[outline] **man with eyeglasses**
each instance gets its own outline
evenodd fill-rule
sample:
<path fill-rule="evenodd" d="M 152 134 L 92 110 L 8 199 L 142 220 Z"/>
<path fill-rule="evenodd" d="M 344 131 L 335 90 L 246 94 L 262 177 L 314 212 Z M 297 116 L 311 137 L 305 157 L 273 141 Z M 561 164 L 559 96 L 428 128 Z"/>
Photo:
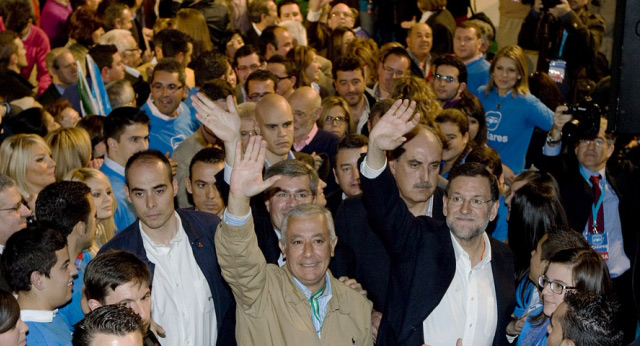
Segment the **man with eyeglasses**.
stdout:
<path fill-rule="evenodd" d="M 13 234 L 27 226 L 27 217 L 32 214 L 24 202 L 19 192 L 16 184 L 14 180 L 5 174 L 0 174 L 0 259 L 7 240 Z M 0 268 L 0 289 L 8 292 L 12 291 L 2 273 L 2 268 Z"/>
<path fill-rule="evenodd" d="M 394 81 L 399 78 L 410 75 L 411 59 L 405 49 L 399 47 L 395 47 L 387 50 L 378 66 L 377 72 L 378 76 L 378 81 L 369 92 L 372 94 L 377 101 L 387 99 L 390 95 L 392 91 Z"/>
<path fill-rule="evenodd" d="M 466 89 L 467 83 L 467 71 L 463 62 L 457 57 L 451 55 L 447 55 L 437 58 L 434 62 L 435 70 L 435 74 L 432 80 L 433 88 L 437 98 L 443 109 L 454 108 L 462 98 L 476 97 Z"/>
<path fill-rule="evenodd" d="M 166 58 L 159 61 L 155 67 L 151 79 L 151 95 L 149 99 L 141 108 L 146 113 L 150 120 L 150 125 L 153 130 L 149 135 L 149 148 L 158 150 L 171 156 L 176 148 L 197 129 L 192 121 L 190 110 L 182 101 L 188 92 L 185 82 L 186 78 L 183 65 L 173 58 Z"/>
<path fill-rule="evenodd" d="M 257 102 L 261 100 L 264 96 L 276 93 L 276 86 L 278 82 L 277 78 L 274 74 L 269 71 L 265 70 L 258 70 L 251 73 L 247 78 L 245 86 L 245 90 L 247 91 L 247 102 Z"/>
<path fill-rule="evenodd" d="M 326 24 L 320 22 L 323 7 L 331 3 L 332 0 L 310 0 L 309 2 L 306 27 L 309 41 L 309 45 L 319 51 L 328 47 L 331 37 L 331 32 L 338 27 L 345 27 L 353 29 L 355 22 L 355 17 L 349 6 L 343 2 L 337 3 L 330 8 L 328 18 Z"/>
<path fill-rule="evenodd" d="M 280 55 L 273 55 L 268 61 L 266 69 L 275 75 L 277 79 L 276 93 L 286 98 L 287 98 L 292 94 L 295 89 L 297 81 L 297 77 L 295 75 L 295 66 L 294 62 Z"/>
<path fill-rule="evenodd" d="M 488 84 L 489 80 L 489 73 L 490 63 L 484 57 L 482 50 L 482 30 L 477 24 L 466 21 L 456 27 L 454 35 L 454 52 L 457 57 L 465 63 L 467 70 L 467 88 L 473 92 L 479 87 Z"/>
<path fill-rule="evenodd" d="M 638 171 L 635 167 L 612 158 L 614 150 L 615 136 L 607 132 L 608 120 L 601 117 L 598 132 L 582 130 L 578 131 L 573 149 L 566 154 L 560 155 L 563 124 L 555 124 L 548 136 L 541 161 L 535 165 L 542 170 L 550 172 L 557 180 L 570 227 L 581 233 L 592 247 L 600 254 L 607 264 L 616 292 L 623 306 L 621 312 L 624 321 L 625 343 L 633 341 L 638 309 L 633 296 L 638 294 L 632 290 L 632 285 L 638 285 L 639 276 L 637 261 L 639 240 L 637 234 L 640 224 L 636 214 L 640 207 Z M 566 114 L 567 106 L 559 106 L 555 113 L 562 113 L 557 120 L 570 121 L 573 116 Z"/>
<path fill-rule="evenodd" d="M 497 180 L 479 163 L 469 163 L 458 166 L 450 173 L 450 179 L 442 199 L 446 225 L 435 222 L 432 218 L 421 216 L 416 217 L 402 200 L 393 179 L 391 162 L 387 163 L 385 151 L 394 151 L 406 140 L 405 136 L 418 124 L 420 116 L 415 113 L 415 101 L 397 100 L 371 131 L 367 155 L 360 165 L 363 201 L 370 224 L 385 245 L 391 261 L 390 278 L 387 299 L 377 334 L 377 345 L 419 345 L 424 343 L 434 345 L 455 345 L 459 338 L 465 345 L 509 345 L 505 331 L 515 304 L 515 297 L 513 256 L 507 246 L 490 238 L 485 231 L 488 224 L 497 215 L 499 194 Z M 429 168 L 437 174 L 439 162 L 428 162 Z M 424 163 L 410 161 L 410 168 Z"/>
<path fill-rule="evenodd" d="M 234 68 L 237 76 L 238 82 L 236 89 L 236 96 L 239 103 L 247 102 L 246 82 L 250 74 L 255 71 L 265 69 L 264 58 L 259 53 L 256 47 L 249 45 L 244 45 L 236 51 L 234 58 Z"/>

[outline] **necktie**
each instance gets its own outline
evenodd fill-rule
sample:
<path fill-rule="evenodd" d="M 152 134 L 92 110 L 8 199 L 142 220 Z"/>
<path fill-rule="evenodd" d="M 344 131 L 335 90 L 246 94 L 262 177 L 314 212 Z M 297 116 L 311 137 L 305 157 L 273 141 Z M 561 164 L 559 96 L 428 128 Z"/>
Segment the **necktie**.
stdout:
<path fill-rule="evenodd" d="M 593 215 L 593 208 L 589 221 L 589 234 L 600 234 L 604 233 L 604 203 L 601 203 L 597 211 L 596 223 L 594 228 Z M 592 185 L 593 201 L 593 205 L 597 206 L 601 196 L 602 191 L 599 183 L 602 176 L 598 175 L 596 176 L 591 176 L 589 179 Z"/>

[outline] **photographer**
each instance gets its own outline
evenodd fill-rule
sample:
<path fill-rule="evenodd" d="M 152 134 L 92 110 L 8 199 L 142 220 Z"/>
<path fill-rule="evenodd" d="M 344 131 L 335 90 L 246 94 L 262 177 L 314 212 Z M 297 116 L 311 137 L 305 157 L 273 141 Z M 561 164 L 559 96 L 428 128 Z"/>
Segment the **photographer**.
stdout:
<path fill-rule="evenodd" d="M 617 295 L 623 306 L 621 313 L 624 322 L 625 344 L 634 340 L 638 309 L 634 302 L 633 284 L 637 285 L 640 278 L 637 262 L 639 219 L 636 214 L 640 208 L 639 177 L 637 169 L 628 163 L 622 163 L 613 155 L 615 138 L 611 133 L 607 133 L 607 119 L 602 117 L 598 107 L 588 100 L 576 106 L 560 106 L 556 111 L 556 122 L 550 132 L 545 146 L 543 158 L 536 166 L 550 173 L 557 179 L 563 204 L 571 228 L 581 233 L 606 262 Z M 560 147 L 565 147 L 561 155 Z"/>
<path fill-rule="evenodd" d="M 519 44 L 523 49 L 539 51 L 537 71 L 548 73 L 560 87 L 566 100 L 574 103 L 580 99 L 579 94 L 578 80 L 591 75 L 604 34 L 605 23 L 600 15 L 590 13 L 587 7 L 589 0 L 535 0 L 533 8 L 523 23 L 519 36 Z M 585 81 L 579 89 L 587 89 L 599 81 Z"/>

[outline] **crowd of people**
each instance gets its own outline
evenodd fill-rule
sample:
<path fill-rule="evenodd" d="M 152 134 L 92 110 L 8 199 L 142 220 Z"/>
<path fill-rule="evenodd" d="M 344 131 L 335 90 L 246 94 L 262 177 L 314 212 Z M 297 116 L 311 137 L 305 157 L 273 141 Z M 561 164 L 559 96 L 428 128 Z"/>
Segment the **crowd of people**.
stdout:
<path fill-rule="evenodd" d="M 632 215 L 640 209 L 638 137 L 616 137 L 607 118 L 610 81 L 606 35 L 611 27 L 588 0 L 502 1 L 499 32 L 486 14 L 474 12 L 466 0 L 3 0 L 0 4 L 0 345 L 374 345 L 433 345 L 614 346 L 639 345 L 640 220 Z"/>

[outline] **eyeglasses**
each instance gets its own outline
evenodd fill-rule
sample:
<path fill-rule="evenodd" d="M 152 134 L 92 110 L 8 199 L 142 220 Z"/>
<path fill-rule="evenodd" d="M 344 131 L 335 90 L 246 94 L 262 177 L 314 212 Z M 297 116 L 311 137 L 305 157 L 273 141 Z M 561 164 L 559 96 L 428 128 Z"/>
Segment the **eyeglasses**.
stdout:
<path fill-rule="evenodd" d="M 257 70 L 262 67 L 262 64 L 253 64 L 249 66 L 242 65 L 244 66 L 239 66 L 237 67 L 238 71 L 243 72 L 247 72 L 245 71 L 249 70 L 252 72 L 256 71 Z"/>
<path fill-rule="evenodd" d="M 290 199 L 292 197 L 294 197 L 296 201 L 304 201 L 311 197 L 312 195 L 310 192 L 306 191 L 291 193 L 284 191 L 278 191 L 272 196 L 277 200 L 282 201 L 286 201 Z"/>
<path fill-rule="evenodd" d="M 291 78 L 293 76 L 290 76 L 280 77 L 276 75 L 276 77 L 279 83 L 280 82 L 283 80 Z"/>
<path fill-rule="evenodd" d="M 26 207 L 28 210 L 28 207 L 25 200 L 24 199 L 17 203 L 15 207 L 8 208 L 4 208 L 0 209 L 0 211 L 8 211 L 19 212 L 20 208 L 22 208 L 22 206 Z"/>
<path fill-rule="evenodd" d="M 273 94 L 272 92 L 267 92 L 263 93 L 256 93 L 252 94 L 247 97 L 248 99 L 254 102 L 258 102 L 259 101 L 264 97 L 268 95 Z"/>
<path fill-rule="evenodd" d="M 550 288 L 552 292 L 559 295 L 563 293 L 565 289 L 574 289 L 577 287 L 564 285 L 562 283 L 555 281 L 550 281 L 549 278 L 544 275 L 540 275 L 538 281 L 539 287 L 544 288 L 548 283 L 550 286 Z"/>
<path fill-rule="evenodd" d="M 346 117 L 339 117 L 341 116 L 336 117 L 330 116 L 326 116 L 324 121 L 326 122 L 324 123 L 329 123 L 339 125 L 340 125 L 348 120 L 347 119 Z"/>
<path fill-rule="evenodd" d="M 585 145 L 587 146 L 591 144 L 592 143 L 594 143 L 596 147 L 602 147 L 605 143 L 606 140 L 602 138 L 596 138 L 594 139 L 580 139 L 579 144 Z"/>
<path fill-rule="evenodd" d="M 240 131 L 241 137 L 254 136 L 256 135 L 256 132 L 254 131 Z"/>
<path fill-rule="evenodd" d="M 446 76 L 438 74 L 434 75 L 435 81 L 443 81 L 449 84 L 455 83 L 456 82 L 456 78 L 452 76 Z"/>
<path fill-rule="evenodd" d="M 407 74 L 403 71 L 397 70 L 395 70 L 389 67 L 387 67 L 383 65 L 383 68 L 386 74 L 400 78 L 405 76 Z"/>
<path fill-rule="evenodd" d="M 166 85 L 166 86 L 160 83 L 155 83 L 151 85 L 151 88 L 157 91 L 162 91 L 166 88 L 168 90 L 170 94 L 173 94 L 180 89 L 181 89 L 185 86 L 184 85 L 180 85 L 180 86 L 173 84 Z"/>
<path fill-rule="evenodd" d="M 458 196 L 454 196 L 452 197 L 448 197 L 448 201 L 451 205 L 456 206 L 460 206 L 462 205 L 468 200 L 472 208 L 477 209 L 481 208 L 487 203 L 492 202 L 492 200 L 484 200 L 480 198 L 475 197 L 468 199 Z"/>

